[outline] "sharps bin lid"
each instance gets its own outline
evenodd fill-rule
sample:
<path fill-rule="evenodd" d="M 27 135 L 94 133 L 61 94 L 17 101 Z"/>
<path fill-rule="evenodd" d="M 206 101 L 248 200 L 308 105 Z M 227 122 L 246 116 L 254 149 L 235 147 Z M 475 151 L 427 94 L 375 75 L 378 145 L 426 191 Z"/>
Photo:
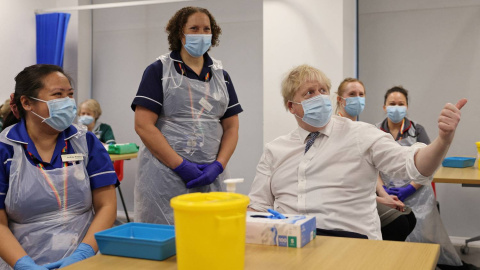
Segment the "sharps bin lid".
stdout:
<path fill-rule="evenodd" d="M 249 200 L 248 196 L 242 194 L 222 192 L 212 192 L 208 193 L 192 193 L 180 195 L 172 198 L 170 203 L 172 208 L 176 209 L 185 210 L 197 210 L 206 211 L 210 210 L 214 211 L 228 209 L 237 208 L 246 208 L 248 206 Z"/>

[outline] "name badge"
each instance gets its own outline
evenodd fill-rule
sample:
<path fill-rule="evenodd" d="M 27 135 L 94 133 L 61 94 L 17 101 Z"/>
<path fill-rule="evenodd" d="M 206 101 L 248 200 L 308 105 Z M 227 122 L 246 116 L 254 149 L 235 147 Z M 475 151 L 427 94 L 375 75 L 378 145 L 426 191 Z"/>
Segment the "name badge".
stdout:
<path fill-rule="evenodd" d="M 210 112 L 213 107 L 207 100 L 202 97 L 199 102 L 200 105 L 209 112 Z"/>
<path fill-rule="evenodd" d="M 84 155 L 82 154 L 63 154 L 65 155 L 61 155 L 62 162 L 68 162 L 79 161 L 84 159 Z"/>

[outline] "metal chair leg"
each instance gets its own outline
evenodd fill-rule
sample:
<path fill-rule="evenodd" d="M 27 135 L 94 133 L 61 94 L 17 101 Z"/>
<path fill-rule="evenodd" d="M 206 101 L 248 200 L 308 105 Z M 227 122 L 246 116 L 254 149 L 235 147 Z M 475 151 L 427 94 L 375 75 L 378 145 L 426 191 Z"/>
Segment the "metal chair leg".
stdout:
<path fill-rule="evenodd" d="M 467 254 L 469 253 L 469 249 L 468 244 L 470 242 L 480 241 L 480 236 L 476 236 L 478 237 L 475 237 L 468 239 L 465 241 L 465 245 L 462 245 L 460 249 L 462 254 Z"/>
<path fill-rule="evenodd" d="M 124 201 L 123 194 L 122 194 L 120 186 L 116 187 L 118 188 L 119 194 L 121 198 L 122 203 L 126 216 L 127 222 L 131 222 L 130 221 L 127 209 Z"/>

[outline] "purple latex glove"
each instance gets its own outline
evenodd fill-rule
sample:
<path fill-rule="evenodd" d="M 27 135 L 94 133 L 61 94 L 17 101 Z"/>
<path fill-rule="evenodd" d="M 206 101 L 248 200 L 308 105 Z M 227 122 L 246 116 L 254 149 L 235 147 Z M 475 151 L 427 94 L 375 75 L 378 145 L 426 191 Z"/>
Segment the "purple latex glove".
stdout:
<path fill-rule="evenodd" d="M 86 259 L 95 255 L 95 252 L 91 246 L 85 243 L 81 243 L 77 248 L 71 255 L 60 260 L 59 261 L 43 265 L 45 267 L 49 269 L 53 269 L 62 268 L 72 264 L 80 261 Z"/>
<path fill-rule="evenodd" d="M 391 188 L 392 191 L 397 192 L 396 196 L 403 202 L 406 199 L 414 193 L 416 192 L 416 188 L 410 184 L 404 187 L 395 188 Z"/>
<path fill-rule="evenodd" d="M 14 266 L 14 270 L 49 270 L 46 267 L 37 265 L 32 258 L 27 255 L 22 257 L 18 260 L 17 261 Z"/>
<path fill-rule="evenodd" d="M 398 191 L 394 191 L 393 189 L 387 188 L 387 187 L 383 185 L 384 190 L 388 193 L 386 194 L 392 195 L 398 196 L 396 195 L 398 195 Z"/>
<path fill-rule="evenodd" d="M 189 189 L 202 186 L 208 185 L 214 182 L 218 176 L 218 175 L 222 173 L 224 169 L 221 163 L 217 161 L 212 162 L 214 163 L 208 164 L 198 165 L 198 169 L 202 170 L 203 174 L 197 178 L 187 183 L 186 186 Z"/>
<path fill-rule="evenodd" d="M 179 175 L 184 182 L 185 184 L 192 180 L 197 178 L 201 176 L 202 172 L 199 168 L 200 165 L 187 161 L 189 160 L 183 159 L 183 162 L 177 167 L 172 170 Z"/>

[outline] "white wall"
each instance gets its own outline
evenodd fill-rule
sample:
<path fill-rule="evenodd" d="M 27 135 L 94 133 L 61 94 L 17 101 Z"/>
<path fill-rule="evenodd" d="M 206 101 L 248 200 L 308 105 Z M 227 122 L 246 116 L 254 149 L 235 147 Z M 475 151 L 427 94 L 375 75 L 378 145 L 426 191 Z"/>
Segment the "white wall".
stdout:
<path fill-rule="evenodd" d="M 0 97 L 1 103 L 13 93 L 15 84 L 14 77 L 26 67 L 31 65 L 36 64 L 36 34 L 35 9 L 46 9 L 69 6 L 77 6 L 78 0 L 24 0 L 20 1 L 4 0 L 0 2 L 0 34 L 2 37 L 0 41 L 0 72 L 0 81 L 3 85 L 0 89 Z M 77 81 L 78 13 L 76 12 L 69 12 L 71 15 L 68 28 L 65 47 L 64 66 L 65 71 L 71 75 L 75 82 Z"/>
<path fill-rule="evenodd" d="M 355 18 L 355 0 L 346 1 L 330 0 L 305 0 L 301 1 L 291 0 L 264 0 L 264 27 L 263 31 L 264 43 L 263 55 L 264 63 L 264 96 L 263 110 L 265 122 L 263 126 L 265 143 L 289 132 L 297 126 L 294 116 L 285 110 L 281 93 L 281 80 L 290 69 L 301 64 L 309 64 L 322 70 L 332 81 L 331 98 L 334 102 L 336 89 L 345 76 L 355 76 L 354 65 L 355 61 L 354 57 Z"/>
<path fill-rule="evenodd" d="M 422 1 L 360 0 L 359 31 L 360 40 L 359 45 L 359 77 L 365 84 L 367 90 L 365 111 L 361 116 L 364 121 L 374 123 L 381 121 L 385 116 L 382 110 L 384 92 L 395 85 L 402 85 L 409 90 L 409 109 L 408 116 L 424 126 L 432 140 L 438 135 L 437 120 L 440 111 L 447 102 L 454 103 L 464 97 L 470 100 L 462 111 L 462 119 L 447 156 L 476 156 L 475 142 L 480 140 L 480 129 L 478 124 L 480 93 L 478 88 L 480 81 L 480 1 L 450 1 L 426 0 Z M 480 189 L 451 184 L 437 184 L 437 198 L 440 203 L 441 216 L 450 236 L 468 237 L 480 234 L 480 209 L 472 206 L 480 204 Z"/>
<path fill-rule="evenodd" d="M 93 97 L 99 101 L 104 112 L 99 120 L 111 124 L 118 143 L 134 142 L 140 145 L 141 141 L 134 129 L 134 114 L 130 107 L 139 85 L 144 69 L 160 55 L 168 52 L 167 36 L 164 29 L 171 16 L 180 8 L 189 5 L 205 6 L 215 17 L 222 30 L 219 46 L 212 48 L 209 55 L 222 61 L 225 69 L 230 74 L 240 102 L 245 111 L 239 115 L 240 121 L 239 141 L 235 152 L 228 165 L 231 176 L 237 178 L 245 178 L 245 183 L 237 187 L 238 192 L 248 193 L 255 172 L 255 168 L 262 151 L 263 128 L 262 105 L 263 101 L 262 82 L 262 2 L 253 0 L 245 1 L 225 1 L 212 0 L 208 1 L 174 3 L 103 10 L 94 10 L 93 15 L 93 50 L 92 89 Z M 133 191 L 138 160 L 125 161 L 125 176 L 121 186 L 129 210 L 133 211 Z M 94 1 L 95 4 L 106 2 L 102 1 Z M 119 210 L 123 209 L 119 203 Z"/>
<path fill-rule="evenodd" d="M 53 0 L 43 0 L 5 1 L 0 1 L 0 34 L 2 37 L 0 40 L 0 70 L 0 81 L 2 85 L 0 88 L 0 98 L 1 102 L 8 98 L 10 94 L 14 92 L 14 77 L 25 67 L 36 63 L 36 33 L 34 9 L 37 7 L 42 8 L 55 7 L 57 1 Z"/>

